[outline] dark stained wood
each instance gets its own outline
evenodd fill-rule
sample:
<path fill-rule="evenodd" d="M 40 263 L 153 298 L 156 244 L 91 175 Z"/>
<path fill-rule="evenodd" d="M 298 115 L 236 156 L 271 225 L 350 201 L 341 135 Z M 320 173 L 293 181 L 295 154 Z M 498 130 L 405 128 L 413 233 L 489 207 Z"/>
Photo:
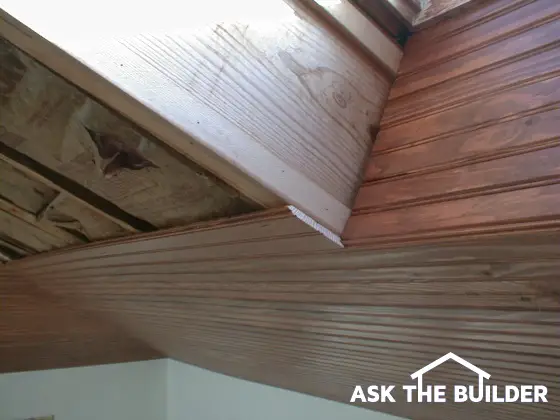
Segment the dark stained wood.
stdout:
<path fill-rule="evenodd" d="M 553 35 L 559 30 L 560 23 L 556 20 L 539 22 L 535 29 L 522 32 L 489 44 L 466 54 L 460 54 L 442 62 L 436 67 L 401 75 L 391 90 L 391 99 L 406 95 L 429 87 L 439 83 L 444 83 L 450 78 L 462 77 L 471 80 L 476 76 L 477 72 L 486 70 L 489 66 L 495 69 L 502 69 L 522 55 L 532 56 L 558 46 L 558 42 Z"/>
<path fill-rule="evenodd" d="M 455 169 L 451 164 L 444 167 L 438 166 L 410 172 L 387 179 L 375 180 L 363 185 L 355 206 L 361 212 L 383 209 L 396 206 L 414 206 L 428 202 L 446 201 L 480 195 L 496 194 L 502 192 L 545 185 L 560 181 L 560 140 L 554 140 L 535 151 L 518 150 L 512 152 L 513 156 L 497 158 L 493 156 L 467 161 L 463 160 L 455 161 Z M 531 208 L 532 203 L 525 203 L 536 216 L 537 210 Z M 519 214 L 523 212 L 523 203 L 519 203 Z"/>
<path fill-rule="evenodd" d="M 560 125 L 560 64 L 558 60 L 560 40 L 560 9 L 557 1 L 537 0 L 533 1 L 487 1 L 461 15 L 412 36 L 407 44 L 399 75 L 393 87 L 351 217 L 343 235 L 343 243 L 356 251 L 365 247 L 384 247 L 406 242 L 417 244 L 418 249 L 427 241 L 464 241 L 468 237 L 482 247 L 495 236 L 516 232 L 519 237 L 510 236 L 512 247 L 521 251 L 522 243 L 552 232 L 560 245 L 560 139 L 558 129 Z M 467 305 L 474 309 L 491 297 L 506 296 L 521 284 L 504 284 L 504 290 L 489 290 L 484 279 L 497 277 L 480 272 L 471 277 L 464 262 L 479 263 L 487 258 L 455 250 L 455 272 L 440 271 L 447 288 L 438 302 L 417 299 L 418 286 L 408 285 L 408 304 L 415 302 L 432 308 L 448 304 L 460 308 L 453 293 L 463 291 L 477 278 L 475 297 Z M 557 401 L 546 407 L 512 405 L 497 413 L 490 407 L 483 413 L 471 411 L 471 418 L 558 418 L 560 406 Z M 534 287 L 558 301 L 558 268 L 552 268 L 550 277 L 535 273 Z M 500 278 L 511 280 L 519 275 L 509 269 L 527 255 L 522 253 L 499 259 L 498 266 L 507 267 Z M 431 413 L 420 408 L 411 418 L 461 418 L 450 405 L 448 413 Z M 551 361 L 558 362 L 558 344 L 534 337 L 527 341 L 550 350 Z M 389 361 L 390 369 L 380 362 L 378 373 L 387 370 L 386 381 L 393 379 L 391 372 L 404 367 L 405 362 Z M 520 354 L 534 354 L 531 349 L 519 347 L 508 338 L 498 338 L 504 329 L 494 337 L 503 344 L 513 345 Z M 431 271 L 429 280 L 419 273 L 414 278 L 424 286 L 439 276 Z M 516 383 L 523 376 L 512 363 L 507 365 L 515 370 L 508 379 Z M 384 273 L 396 291 L 394 271 Z M 407 335 L 425 330 L 410 323 Z M 375 302 L 386 300 L 385 290 L 381 288 Z M 560 310 L 550 308 L 552 318 L 560 320 Z M 544 360 L 529 363 L 535 373 Z M 441 383 L 454 383 L 455 377 L 440 378 Z M 462 346 L 462 333 L 456 336 L 455 344 Z M 434 334 L 432 338 L 435 347 L 442 335 Z M 402 335 L 394 334 L 400 351 Z M 470 320 L 461 325 L 479 329 Z M 488 258 L 494 258 L 493 249 L 488 247 Z M 488 371 L 500 368 L 489 362 Z M 519 325 L 517 339 L 525 335 Z M 509 375 L 498 373 L 500 381 Z M 553 386 L 552 396 L 560 392 Z M 467 277 L 458 280 L 459 272 Z M 486 338 L 484 342 L 488 344 L 494 339 Z M 387 331 L 384 339 L 391 340 Z"/>
<path fill-rule="evenodd" d="M 101 242 L 26 258 L 6 265 L 13 278 L 27 278 L 61 298 L 65 298 L 105 316 L 170 357 L 235 376 L 348 403 L 354 384 L 410 383 L 410 373 L 451 350 L 492 373 L 494 384 L 537 383 L 548 384 L 551 401 L 560 395 L 560 389 L 553 379 L 560 370 L 557 332 L 560 325 L 560 290 L 553 281 L 560 273 L 560 229 L 538 234 L 510 234 L 486 239 L 456 240 L 447 244 L 392 246 L 387 249 L 341 249 L 286 209 L 265 212 L 184 228 Z M 554 420 L 560 407 L 554 403 L 546 405 L 464 405 L 371 404 L 366 407 L 414 419 L 512 420 L 517 416 Z M 470 372 L 448 363 L 429 375 L 434 383 L 471 383 Z"/>
<path fill-rule="evenodd" d="M 515 119 L 557 108 L 557 104 L 560 100 L 560 77 L 556 77 L 523 86 L 483 98 L 472 100 L 456 107 L 428 115 L 419 110 L 420 118 L 401 123 L 381 130 L 378 135 L 373 148 L 373 153 L 383 153 L 400 148 L 413 146 L 423 143 L 440 140 L 445 141 L 445 138 L 465 133 Z"/>
<path fill-rule="evenodd" d="M 557 145 L 557 128 L 560 123 L 560 112 L 555 104 L 546 107 L 521 113 L 510 118 L 496 120 L 471 128 L 467 127 L 461 130 L 429 138 L 419 142 L 412 142 L 408 147 L 405 143 L 401 148 L 388 149 L 386 153 L 378 150 L 375 159 L 370 160 L 364 177 L 370 181 L 393 178 L 421 172 L 434 171 L 440 168 L 461 165 L 528 152 Z"/>
<path fill-rule="evenodd" d="M 554 0 L 501 0 L 483 2 L 480 7 L 442 24 L 419 33 L 410 38 L 405 49 L 406 56 L 402 60 L 399 74 L 403 75 L 424 69 L 449 59 L 506 39 L 528 29 L 533 28 L 554 19 L 560 5 Z"/>
<path fill-rule="evenodd" d="M 501 1 L 487 2 L 441 29 L 437 26 L 413 36 L 388 102 L 365 174 L 365 181 L 358 193 L 352 216 L 343 236 L 347 245 L 384 244 L 399 241 L 422 241 L 464 235 L 491 234 L 519 229 L 525 230 L 554 228 L 560 224 L 560 143 L 558 132 L 560 93 L 560 25 L 560 3 L 547 0 L 516 2 L 508 7 Z"/>
<path fill-rule="evenodd" d="M 73 308 L 66 303 L 38 289 L 35 285 L 22 279 L 4 275 L 0 266 L 0 373 L 22 371 L 49 369 L 153 359 L 162 356 L 139 341 L 130 337 L 119 328 L 100 320 L 96 317 Z"/>
<path fill-rule="evenodd" d="M 558 70 L 560 66 L 560 48 L 552 48 L 542 52 L 536 51 L 529 57 L 494 68 L 486 69 L 482 72 L 466 78 L 455 79 L 454 75 L 450 74 L 446 80 L 436 85 L 393 100 L 388 103 L 384 113 L 383 124 L 388 127 L 418 118 L 424 115 L 432 114 L 483 98 L 493 97 L 498 94 L 507 94 L 514 89 L 558 76 Z M 549 40 L 551 35 L 559 32 L 560 22 L 553 32 L 548 32 Z M 560 43 L 555 46 L 560 47 Z"/>

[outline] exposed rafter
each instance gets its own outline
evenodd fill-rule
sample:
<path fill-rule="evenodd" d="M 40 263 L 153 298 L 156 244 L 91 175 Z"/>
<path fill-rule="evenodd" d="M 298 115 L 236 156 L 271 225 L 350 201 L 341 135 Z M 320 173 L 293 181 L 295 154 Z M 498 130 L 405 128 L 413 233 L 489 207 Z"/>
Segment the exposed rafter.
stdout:
<path fill-rule="evenodd" d="M 67 178 L 5 144 L 0 141 L 0 159 L 22 172 L 64 195 L 72 198 L 105 218 L 110 220 L 125 229 L 132 232 L 150 231 L 155 229 L 152 225 L 129 214 L 118 207 L 114 204 L 80 185 L 72 180 Z"/>

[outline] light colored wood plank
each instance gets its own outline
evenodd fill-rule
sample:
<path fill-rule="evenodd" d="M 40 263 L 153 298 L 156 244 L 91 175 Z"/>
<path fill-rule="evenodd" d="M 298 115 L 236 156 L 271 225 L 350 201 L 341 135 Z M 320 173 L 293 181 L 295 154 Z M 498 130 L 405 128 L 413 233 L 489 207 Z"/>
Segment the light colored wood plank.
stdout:
<path fill-rule="evenodd" d="M 32 226 L 33 226 L 56 238 L 56 243 L 63 243 L 67 245 L 80 243 L 84 241 L 64 230 L 58 228 L 54 225 L 44 220 L 38 220 L 35 215 L 1 198 L 0 199 L 0 211 L 8 213 Z"/>
<path fill-rule="evenodd" d="M 240 4 L 222 1 L 210 10 L 196 9 L 186 14 L 177 12 L 177 3 L 135 6 L 137 16 L 125 27 L 113 20 L 119 13 L 103 14 L 104 29 L 113 28 L 114 32 L 99 33 L 97 27 L 79 24 L 80 19 L 68 19 L 69 10 L 58 0 L 48 6 L 48 15 L 62 20 L 56 24 L 38 19 L 40 8 L 31 13 L 17 2 L 4 1 L 0 33 L 13 43 L 120 112 L 254 200 L 269 207 L 276 207 L 283 202 L 294 205 L 335 233 L 340 233 L 347 219 L 364 160 L 371 143 L 371 127 L 377 125 L 390 83 L 384 72 L 337 35 L 328 24 L 300 5 L 277 0 L 261 4 L 243 0 Z M 99 5 L 86 12 L 93 18 L 103 7 Z M 33 32 L 19 21 L 33 28 Z"/>
<path fill-rule="evenodd" d="M 128 214 L 113 204 L 89 191 L 73 181 L 55 172 L 15 150 L 3 143 L 0 143 L 0 159 L 14 168 L 31 178 L 35 179 L 46 186 L 58 192 L 61 192 L 97 214 L 107 219 L 118 226 L 128 231 L 135 232 L 148 230 L 152 230 L 151 225 Z"/>
<path fill-rule="evenodd" d="M 49 168 L 72 180 L 138 218 L 158 227 L 167 227 L 243 213 L 258 207 L 204 169 L 170 149 L 147 133 L 87 95 L 0 37 L 0 84 L 5 85 L 0 96 L 0 113 L 3 117 L 0 129 L 0 141 Z M 19 194 L 32 194 L 29 188 L 21 188 Z"/>
<path fill-rule="evenodd" d="M 0 159 L 0 196 L 30 213 L 36 213 L 43 207 L 45 202 L 52 199 L 56 195 L 56 191 L 49 187 L 17 170 L 7 163 Z M 0 142 L 2 139 L 2 135 L 0 131 Z"/>
<path fill-rule="evenodd" d="M 66 246 L 77 242 L 75 238 L 69 241 L 68 238 L 62 237 L 56 232 L 50 232 L 42 229 L 34 224 L 31 224 L 20 218 L 15 216 L 12 212 L 8 212 L 0 207 L 0 219 L 1 235 L 15 240 L 17 244 L 22 244 L 26 250 L 30 250 L 34 253 L 46 251 L 50 250 L 54 248 Z"/>
<path fill-rule="evenodd" d="M 316 3 L 319 9 L 322 10 L 332 17 L 337 24 L 343 28 L 392 74 L 396 75 L 403 54 L 401 49 L 380 30 L 375 23 L 368 18 L 353 4 L 347 0 L 308 0 L 310 4 Z"/>

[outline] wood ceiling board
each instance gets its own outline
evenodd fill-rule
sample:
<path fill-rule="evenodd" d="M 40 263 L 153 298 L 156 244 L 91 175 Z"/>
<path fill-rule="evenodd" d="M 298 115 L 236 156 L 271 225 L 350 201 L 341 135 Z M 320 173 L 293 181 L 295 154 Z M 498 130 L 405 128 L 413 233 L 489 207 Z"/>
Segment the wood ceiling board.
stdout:
<path fill-rule="evenodd" d="M 419 118 L 419 109 L 423 115 L 434 114 L 446 109 L 458 107 L 462 104 L 494 96 L 499 93 L 506 94 L 511 90 L 517 89 L 523 86 L 532 84 L 537 81 L 550 79 L 558 75 L 560 49 L 558 43 L 555 48 L 546 50 L 541 52 L 537 50 L 528 59 L 518 61 L 492 69 L 485 69 L 484 73 L 453 81 L 448 79 L 448 83 L 441 83 L 437 86 L 433 86 L 418 93 L 395 99 L 389 102 L 385 110 L 383 123 L 388 127 Z M 560 31 L 556 30 L 553 32 L 549 32 L 549 36 Z M 560 29 L 560 24 L 555 27 Z"/>
<path fill-rule="evenodd" d="M 486 2 L 460 18 L 460 22 L 443 31 L 436 26 L 418 34 L 422 42 L 411 40 L 416 49 L 402 61 L 404 68 L 398 77 L 388 103 L 365 175 L 365 182 L 358 193 L 354 208 L 343 237 L 347 246 L 402 241 L 418 241 L 452 237 L 456 235 L 480 235 L 519 230 L 553 229 L 560 224 L 560 177 L 560 142 L 557 130 L 560 85 L 558 51 L 560 39 L 558 28 L 560 4 L 546 0 L 536 0 L 505 8 L 503 2 Z M 435 43 L 431 31 L 445 38 Z M 414 80 L 407 88 L 407 80 Z"/>
<path fill-rule="evenodd" d="M 535 2 L 530 0 L 503 0 L 499 1 L 489 1 L 457 18 L 420 32 L 409 39 L 398 75 L 401 76 L 442 64 L 446 61 L 485 47 L 517 35 L 528 30 L 532 31 L 541 25 L 555 19 L 560 6 L 557 1 L 553 0 Z M 484 59 L 482 52 L 477 59 Z"/>
<path fill-rule="evenodd" d="M 487 66 L 498 67 L 507 66 L 508 61 L 515 60 L 518 55 L 525 54 L 531 56 L 558 46 L 553 34 L 559 30 L 559 24 L 557 20 L 551 20 L 538 23 L 534 30 L 529 27 L 506 38 L 491 42 L 465 54 L 453 56 L 441 63 L 436 67 L 426 67 L 410 74 L 404 74 L 399 77 L 391 91 L 390 98 L 397 98 L 427 88 L 436 84 L 446 82 L 450 75 L 457 77 L 461 76 L 472 80 L 472 76 L 478 71 L 484 71 Z"/>
<path fill-rule="evenodd" d="M 432 172 L 423 173 L 415 172 L 387 180 L 373 181 L 363 186 L 354 208 L 362 213 L 365 209 L 386 210 L 390 208 L 414 206 L 424 203 L 447 201 L 453 199 L 459 199 L 474 195 L 485 194 L 496 194 L 510 190 L 534 187 L 560 181 L 560 140 L 550 147 L 485 161 L 468 163 L 458 162 L 455 168 L 437 168 Z M 539 211 L 533 210 L 536 215 Z"/>
<path fill-rule="evenodd" d="M 188 160 L 174 152 L 103 106 L 4 40 L 0 44 L 0 55 L 7 59 L 2 65 L 6 88 L 0 108 L 2 115 L 1 140 L 4 147 L 9 147 L 22 155 L 39 163 L 52 173 L 61 175 L 75 184 L 75 188 L 66 188 L 62 185 L 48 185 L 71 195 L 81 188 L 85 193 L 74 197 L 95 211 L 99 206 L 115 222 L 132 231 L 147 231 L 155 226 L 163 227 L 245 212 L 256 208 L 237 193 Z M 90 200 L 86 190 L 90 190 L 102 199 Z M 90 237 L 107 237 L 101 232 L 91 232 Z M 134 217 L 129 217 L 116 211 L 115 206 Z"/>
<path fill-rule="evenodd" d="M 560 111 L 555 103 L 545 108 L 532 110 L 501 120 L 489 122 L 481 126 L 443 134 L 409 145 L 403 144 L 404 147 L 396 147 L 377 154 L 376 158 L 369 161 L 364 177 L 366 181 L 372 181 L 384 179 L 390 180 L 394 178 L 431 173 L 443 169 L 458 168 L 467 164 L 481 163 L 493 158 L 503 158 L 529 152 L 553 147 L 558 143 L 557 136 L 557 128 L 560 123 Z"/>
<path fill-rule="evenodd" d="M 204 17 L 195 14 L 174 13 L 181 21 L 173 21 L 173 9 L 160 4 L 153 11 L 147 3 L 125 33 L 113 33 L 101 40 L 93 41 L 85 26 L 80 24 L 80 41 L 76 44 L 74 29 L 67 25 L 77 21 L 66 19 L 58 25 L 37 21 L 37 9 L 30 15 L 15 2 L 5 1 L 0 31 L 6 38 L 93 95 L 99 97 L 163 141 L 208 169 L 250 198 L 268 207 L 277 207 L 284 201 L 297 207 L 335 233 L 339 233 L 347 218 L 365 156 L 371 143 L 371 126 L 376 126 L 391 83 L 373 63 L 340 37 L 328 25 L 298 3 L 289 5 L 281 0 L 275 0 L 268 5 L 250 4 L 251 13 L 242 15 L 242 3 L 224 2 L 224 7 L 212 7 L 211 20 L 216 20 L 215 13 L 224 12 L 225 23 L 192 33 L 188 18 L 197 23 Z M 51 44 L 10 16 L 8 12 L 33 28 L 56 45 Z M 60 7 L 60 2 L 49 5 L 49 14 Z M 165 22 L 165 31 L 152 27 Z M 106 22 L 106 26 L 117 28 L 121 26 Z M 173 38 L 167 35 L 176 27 Z M 236 15 L 228 19 L 226 11 Z M 62 32 L 52 32 L 57 26 Z"/>
<path fill-rule="evenodd" d="M 0 373 L 72 367 L 154 359 L 162 356 L 136 339 L 131 338 L 118 328 L 103 322 L 94 316 L 74 309 L 63 302 L 41 291 L 34 285 L 20 278 L 16 279 L 5 274 L 4 268 L 0 266 L 0 299 L 2 303 L 0 314 Z"/>
<path fill-rule="evenodd" d="M 371 54 L 374 59 L 393 75 L 397 73 L 401 59 L 403 54 L 401 49 L 389 38 L 383 33 L 377 25 L 373 22 L 358 8 L 351 2 L 347 0 L 336 1 L 324 0 L 309 0 L 308 4 L 314 7 L 325 15 L 330 17 L 332 21 L 345 31 L 367 51 Z"/>
<path fill-rule="evenodd" d="M 560 302 L 554 280 L 560 270 L 560 230 L 544 233 L 458 241 L 452 243 L 379 249 L 340 249 L 296 219 L 287 211 L 273 211 L 212 223 L 206 227 L 175 229 L 97 243 L 36 256 L 7 264 L 14 277 L 32 278 L 37 284 L 62 298 L 72 299 L 89 310 L 97 311 L 167 355 L 212 370 L 347 403 L 356 383 L 409 383 L 411 372 L 451 350 L 492 373 L 495 383 L 543 383 L 550 386 L 551 399 L 559 393 L 549 373 L 560 371 L 557 355 Z M 559 410 L 556 405 L 490 405 L 425 405 L 394 404 L 366 407 L 416 419 L 478 418 L 508 420 L 520 415 L 552 420 Z M 470 383 L 470 373 L 450 363 L 433 372 L 433 383 Z M 304 241 L 312 247 L 304 251 Z"/>

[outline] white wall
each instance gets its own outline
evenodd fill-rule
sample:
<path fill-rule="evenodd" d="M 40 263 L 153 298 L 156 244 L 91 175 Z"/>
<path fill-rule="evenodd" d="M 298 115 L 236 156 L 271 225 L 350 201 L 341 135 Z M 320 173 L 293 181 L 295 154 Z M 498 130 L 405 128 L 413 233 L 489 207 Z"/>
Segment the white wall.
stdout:
<path fill-rule="evenodd" d="M 400 420 L 393 416 L 289 391 L 250 382 L 215 373 L 179 362 L 170 360 L 168 366 L 167 386 L 168 414 L 167 420 L 308 420 L 312 419 L 329 420 Z"/>
<path fill-rule="evenodd" d="M 396 417 L 310 396 L 225 376 L 179 362 L 165 359 L 152 361 L 0 375 L 0 420 L 20 420 L 28 417 L 55 414 L 55 420 L 285 420 L 308 420 L 312 419 L 331 420 L 401 420 Z"/>
<path fill-rule="evenodd" d="M 166 418 L 166 384 L 167 360 L 148 361 L 99 366 L 5 374 L 0 375 L 0 420 L 18 420 L 26 417 L 55 414 L 55 420 L 161 420 Z"/>

